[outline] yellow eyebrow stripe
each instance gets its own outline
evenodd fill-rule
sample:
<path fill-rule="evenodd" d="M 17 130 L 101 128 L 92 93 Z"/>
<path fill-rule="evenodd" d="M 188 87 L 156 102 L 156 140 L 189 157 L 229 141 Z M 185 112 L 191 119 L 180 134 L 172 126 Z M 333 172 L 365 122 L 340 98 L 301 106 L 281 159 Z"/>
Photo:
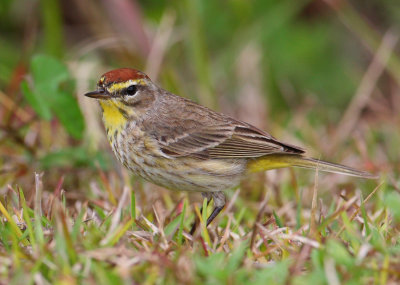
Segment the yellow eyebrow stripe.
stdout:
<path fill-rule="evenodd" d="M 112 84 L 108 87 L 107 88 L 108 92 L 113 93 L 124 89 L 132 85 L 146 85 L 145 81 L 143 79 L 140 79 L 136 80 L 129 80 L 125 82 L 116 83 Z"/>

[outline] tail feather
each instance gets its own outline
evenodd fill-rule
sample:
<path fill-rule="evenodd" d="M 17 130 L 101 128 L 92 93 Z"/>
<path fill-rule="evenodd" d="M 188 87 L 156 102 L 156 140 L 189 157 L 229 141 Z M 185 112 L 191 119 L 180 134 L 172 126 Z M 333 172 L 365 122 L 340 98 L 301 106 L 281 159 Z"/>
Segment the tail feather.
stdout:
<path fill-rule="evenodd" d="M 346 166 L 316 159 L 294 154 L 275 154 L 273 155 L 267 155 L 256 159 L 249 162 L 248 167 L 249 171 L 252 172 L 266 171 L 267 170 L 286 167 L 298 167 L 310 169 L 317 169 L 320 171 L 343 174 L 346 175 L 370 179 L 375 179 L 379 177 L 375 175 L 367 172 L 362 171 Z"/>

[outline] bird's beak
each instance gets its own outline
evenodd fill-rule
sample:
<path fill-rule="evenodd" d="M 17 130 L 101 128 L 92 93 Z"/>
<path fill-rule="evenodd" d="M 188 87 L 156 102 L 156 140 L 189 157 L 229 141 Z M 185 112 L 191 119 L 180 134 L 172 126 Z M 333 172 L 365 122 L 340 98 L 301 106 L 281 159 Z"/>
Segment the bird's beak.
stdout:
<path fill-rule="evenodd" d="M 91 98 L 106 100 L 111 98 L 111 96 L 105 89 L 101 88 L 98 89 L 98 90 L 86 93 L 84 95 Z"/>

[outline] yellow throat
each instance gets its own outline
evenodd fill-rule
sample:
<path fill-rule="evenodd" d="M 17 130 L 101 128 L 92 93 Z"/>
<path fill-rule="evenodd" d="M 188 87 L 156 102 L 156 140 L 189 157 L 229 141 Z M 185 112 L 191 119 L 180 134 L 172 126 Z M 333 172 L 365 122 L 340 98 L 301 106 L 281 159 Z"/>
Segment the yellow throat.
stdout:
<path fill-rule="evenodd" d="M 109 133 L 114 133 L 114 131 L 118 130 L 118 131 L 122 129 L 125 125 L 127 123 L 127 119 L 125 118 L 120 110 L 122 106 L 118 107 L 118 104 L 122 104 L 118 102 L 114 102 L 110 100 L 100 100 L 99 102 L 103 111 L 103 118 L 104 124 Z"/>

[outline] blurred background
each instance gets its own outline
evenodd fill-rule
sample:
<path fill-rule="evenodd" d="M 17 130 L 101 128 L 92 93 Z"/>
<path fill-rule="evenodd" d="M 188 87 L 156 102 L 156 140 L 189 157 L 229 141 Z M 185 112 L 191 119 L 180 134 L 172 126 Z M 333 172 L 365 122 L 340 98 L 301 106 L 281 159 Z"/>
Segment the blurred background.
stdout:
<path fill-rule="evenodd" d="M 393 180 L 399 175 L 400 115 L 400 74 L 399 41 L 400 5 L 396 1 L 384 0 L 355 1 L 337 0 L 316 1 L 304 0 L 292 1 L 270 0 L 201 0 L 166 1 L 148 0 L 66 1 L 43 0 L 39 1 L 1 0 L 0 7 L 0 186 L 5 192 L 9 185 L 21 184 L 26 191 L 32 188 L 33 172 L 45 172 L 45 188 L 50 192 L 62 183 L 71 199 L 79 198 L 93 179 L 130 180 L 115 160 L 106 141 L 97 103 L 83 96 L 85 92 L 93 90 L 100 75 L 113 68 L 133 67 L 144 71 L 163 88 L 267 130 L 279 139 L 308 148 L 311 155 L 388 176 Z M 291 171 L 270 173 L 269 180 L 275 181 L 276 175 L 291 175 Z M 138 188 L 150 187 L 134 180 Z M 332 177 L 339 182 L 348 178 Z"/>
<path fill-rule="evenodd" d="M 172 1 L 150 0 L 0 0 L 0 284 L 15 284 L 236 284 L 282 284 L 399 284 L 400 180 L 400 0 L 190 0 Z M 193 238 L 188 232 L 200 206 L 201 196 L 167 191 L 131 175 L 116 161 L 106 140 L 98 103 L 82 95 L 96 88 L 96 83 L 104 72 L 120 67 L 133 67 L 145 72 L 163 88 L 266 130 L 279 139 L 306 148 L 309 155 L 379 174 L 379 180 L 366 180 L 332 174 L 319 174 L 313 171 L 286 169 L 274 170 L 250 176 L 237 190 L 227 192 L 229 202 L 225 209 L 208 228 L 202 227 Z"/>

